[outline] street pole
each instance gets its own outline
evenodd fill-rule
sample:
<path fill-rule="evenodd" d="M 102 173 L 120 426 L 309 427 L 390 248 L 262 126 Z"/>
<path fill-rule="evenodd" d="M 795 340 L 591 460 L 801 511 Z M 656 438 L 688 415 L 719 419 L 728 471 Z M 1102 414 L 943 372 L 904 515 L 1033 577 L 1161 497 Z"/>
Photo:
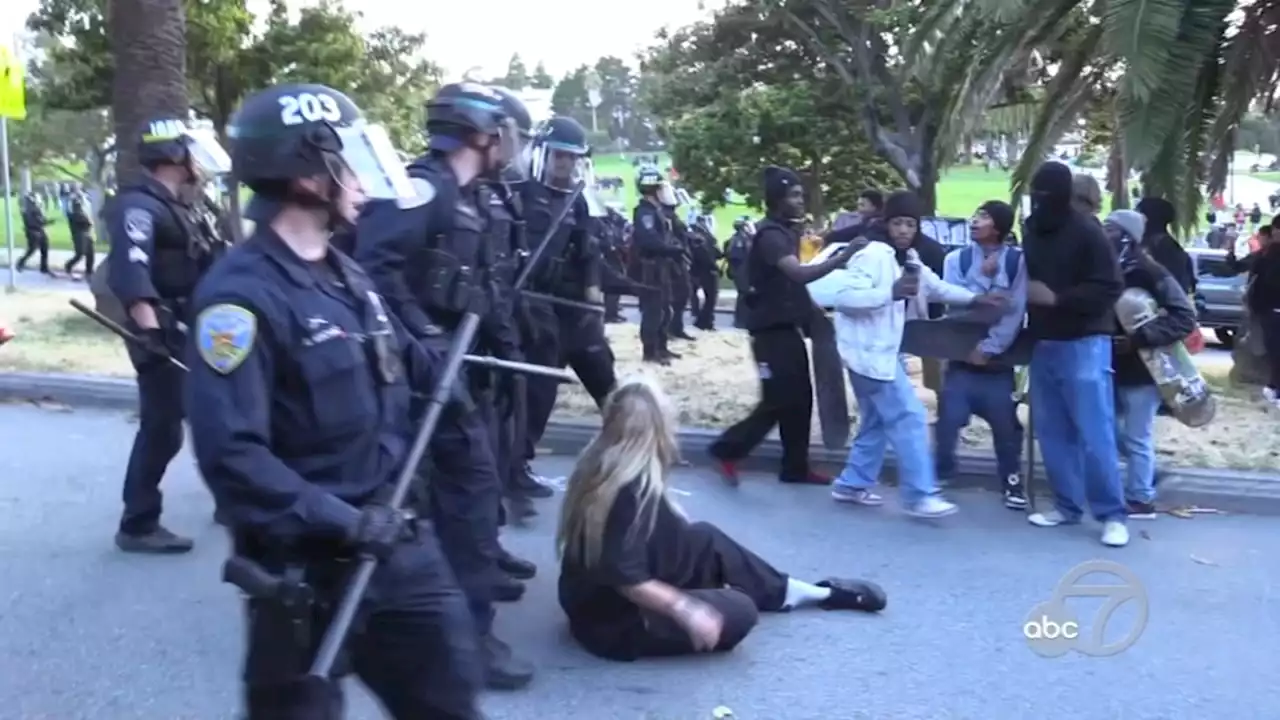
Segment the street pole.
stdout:
<path fill-rule="evenodd" d="M 9 157 L 8 132 L 7 118 L 0 117 L 0 164 L 3 168 L 3 193 L 5 204 L 5 231 L 8 262 L 9 267 L 7 291 L 14 292 L 16 288 L 15 245 L 12 211 L 11 180 Z"/>

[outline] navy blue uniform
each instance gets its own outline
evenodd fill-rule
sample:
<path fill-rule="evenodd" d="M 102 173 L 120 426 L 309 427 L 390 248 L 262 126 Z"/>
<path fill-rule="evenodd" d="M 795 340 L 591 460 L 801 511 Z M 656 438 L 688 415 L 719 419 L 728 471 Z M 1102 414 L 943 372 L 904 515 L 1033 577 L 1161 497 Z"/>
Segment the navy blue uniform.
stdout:
<path fill-rule="evenodd" d="M 93 226 L 88 199 L 82 191 L 76 191 L 71 196 L 69 200 L 67 216 L 73 243 L 74 255 L 64 266 L 65 273 L 70 274 L 76 263 L 83 259 L 85 263 L 85 269 L 84 273 L 86 277 L 92 274 L 94 267 L 94 240 L 92 232 Z"/>
<path fill-rule="evenodd" d="M 681 249 L 673 246 L 669 239 L 672 229 L 671 220 L 660 206 L 643 198 L 637 205 L 633 214 L 632 254 L 637 265 L 640 282 L 647 286 L 640 296 L 640 334 L 645 360 L 663 360 L 667 350 L 667 328 L 670 321 L 672 288 L 669 267 L 684 254 Z"/>
<path fill-rule="evenodd" d="M 268 226 L 227 254 L 202 283 L 192 305 L 196 318 L 188 362 L 187 403 L 202 410 L 190 419 L 198 466 L 233 531 L 237 552 L 282 575 L 298 565 L 320 595 L 309 643 L 297 643 L 297 619 L 270 600 L 249 600 L 250 636 L 244 672 L 251 718 L 324 718 L 300 683 L 352 564 L 352 549 L 344 544 L 359 516 L 359 508 L 386 494 L 407 454 L 413 430 L 410 420 L 411 386 L 426 391 L 442 355 L 411 340 L 395 317 L 384 309 L 372 283 L 351 259 L 332 249 L 326 259 L 309 264 L 298 258 Z M 475 697 L 481 681 L 475 633 L 463 599 L 434 536 L 424 527 L 378 566 L 360 623 L 348 646 L 350 666 L 397 718 L 475 718 Z"/>
<path fill-rule="evenodd" d="M 672 229 L 669 238 L 674 247 L 679 249 L 679 254 L 674 256 L 668 263 L 667 270 L 671 291 L 670 300 L 670 310 L 667 327 L 668 335 L 675 338 L 690 339 L 684 328 L 684 317 L 691 293 L 691 271 L 689 259 L 691 252 L 690 241 L 688 237 L 689 229 L 677 215 L 675 207 L 664 207 L 663 210 Z"/>
<path fill-rule="evenodd" d="M 461 188 L 444 159 L 428 156 L 409 166 L 409 174 L 425 202 L 408 209 L 388 201 L 368 203 L 357 224 L 356 257 L 412 334 L 432 347 L 448 347 L 450 333 L 466 312 L 477 311 L 483 318 L 479 339 L 500 354 L 519 352 L 506 346 L 500 326 L 510 320 L 495 317 L 483 245 L 487 230 L 487 194 L 479 184 Z M 501 485 L 485 419 L 468 396 L 445 413 L 431 445 L 435 472 L 430 473 L 429 509 L 445 552 L 470 603 L 480 633 L 487 635 L 492 625 L 493 584 L 500 580 L 498 532 Z"/>
<path fill-rule="evenodd" d="M 616 383 L 613 354 L 605 336 L 602 314 L 590 311 L 545 303 L 531 303 L 531 309 L 539 334 L 526 349 L 530 362 L 559 368 L 570 367 L 596 402 L 601 405 Z M 542 293 L 579 301 L 585 300 L 587 287 L 601 287 L 603 262 L 595 219 L 591 217 L 586 199 L 579 196 L 542 255 L 530 281 L 531 289 Z M 530 244 L 540 242 L 569 197 L 567 193 L 536 182 L 525 182 L 520 185 Z M 526 458 L 531 460 L 553 410 L 559 384 L 554 378 L 529 378 L 529 429 L 527 433 Z"/>
<path fill-rule="evenodd" d="M 139 302 L 151 303 L 161 324 L 158 332 L 144 333 L 156 346 L 178 355 L 185 344 L 185 330 L 189 321 L 188 302 L 198 280 L 214 261 L 213 251 L 191 222 L 191 209 L 158 181 L 147 176 L 136 186 L 123 188 L 107 209 L 106 225 L 110 243 L 107 285 L 126 311 Z M 168 465 L 183 443 L 182 371 L 162 355 L 130 344 L 127 349 L 137 374 L 139 393 L 139 426 L 131 453 L 123 489 L 124 513 L 119 530 L 125 535 L 142 536 L 157 530 L 163 504 L 159 486 Z M 129 319 L 125 324 L 133 331 L 140 330 Z"/>
<path fill-rule="evenodd" d="M 49 223 L 39 202 L 31 194 L 23 197 L 21 208 L 21 216 L 27 241 L 27 249 L 23 256 L 17 261 L 17 269 L 20 273 L 25 270 L 25 265 L 35 253 L 39 253 L 40 272 L 48 274 L 50 270 L 48 265 L 49 241 L 45 228 Z"/>

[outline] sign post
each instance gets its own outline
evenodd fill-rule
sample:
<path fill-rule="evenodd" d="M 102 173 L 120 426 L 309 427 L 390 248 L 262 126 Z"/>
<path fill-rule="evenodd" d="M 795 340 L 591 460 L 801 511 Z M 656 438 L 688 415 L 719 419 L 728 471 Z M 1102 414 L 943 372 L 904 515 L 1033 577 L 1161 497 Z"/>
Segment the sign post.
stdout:
<path fill-rule="evenodd" d="M 9 158 L 8 123 L 9 119 L 20 120 L 26 117 L 23 69 L 8 46 L 0 45 L 0 165 L 3 169 L 3 192 L 5 215 L 5 236 L 9 268 L 8 291 L 13 292 L 16 288 L 15 240 L 12 213 L 13 205 L 11 175 Z"/>
<path fill-rule="evenodd" d="M 601 80 L 595 72 L 590 72 L 585 79 L 585 84 L 589 102 L 592 110 L 592 133 L 599 133 L 598 122 L 598 109 L 602 101 Z"/>

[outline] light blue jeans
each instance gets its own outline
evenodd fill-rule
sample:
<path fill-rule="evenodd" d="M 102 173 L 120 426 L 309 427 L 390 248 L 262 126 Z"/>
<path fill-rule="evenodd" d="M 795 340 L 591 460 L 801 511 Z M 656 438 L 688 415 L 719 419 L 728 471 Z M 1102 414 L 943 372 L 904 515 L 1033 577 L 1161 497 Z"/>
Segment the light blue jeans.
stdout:
<path fill-rule="evenodd" d="M 851 386 L 857 401 L 860 423 L 843 471 L 834 481 L 836 485 L 853 489 L 869 489 L 877 484 L 887 448 L 892 447 L 896 457 L 900 491 L 904 506 L 913 506 L 924 497 L 937 491 L 936 473 L 930 450 L 926 411 L 900 362 L 894 380 L 882 381 L 849 372 Z"/>
<path fill-rule="evenodd" d="M 1153 434 L 1155 419 L 1162 400 L 1159 390 L 1154 384 L 1128 387 L 1116 387 L 1116 417 L 1118 449 L 1127 466 L 1127 475 L 1124 482 L 1124 494 L 1127 501 L 1146 503 L 1154 501 L 1156 493 L 1154 483 L 1156 466 Z"/>
<path fill-rule="evenodd" d="M 1126 521 L 1127 515 L 1119 472 L 1111 358 L 1111 338 L 1100 335 L 1069 341 L 1041 340 L 1035 345 L 1030 366 L 1030 390 L 1032 419 L 1056 508 L 1069 521 L 1079 521 L 1086 503 L 1097 521 Z"/>

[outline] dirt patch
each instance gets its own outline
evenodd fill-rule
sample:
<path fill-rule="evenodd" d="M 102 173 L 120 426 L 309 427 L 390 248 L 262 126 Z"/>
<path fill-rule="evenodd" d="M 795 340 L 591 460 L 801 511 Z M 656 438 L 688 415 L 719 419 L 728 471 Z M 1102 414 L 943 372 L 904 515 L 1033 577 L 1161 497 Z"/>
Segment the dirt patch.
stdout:
<path fill-rule="evenodd" d="M 666 368 L 640 363 L 641 350 L 635 325 L 610 325 L 606 329 L 617 359 L 618 374 L 645 373 L 658 377 L 681 411 L 681 423 L 688 426 L 724 428 L 745 416 L 758 399 L 758 380 L 744 332 L 730 329 L 700 334 L 695 342 L 674 342 L 671 348 L 684 356 Z M 1233 388 L 1227 379 L 1227 367 L 1204 367 L 1205 376 L 1218 393 L 1218 411 L 1215 421 L 1205 428 L 1189 428 L 1169 418 L 1157 417 L 1157 451 L 1162 465 L 1270 469 L 1280 465 L 1280 433 L 1275 432 L 1276 417 L 1269 417 L 1256 388 Z M 581 388 L 570 386 L 561 391 L 557 409 L 565 416 L 595 415 L 595 405 Z M 982 449 L 991 448 L 991 434 L 987 424 L 975 417 L 961 435 L 961 448 Z M 907 365 L 919 395 L 932 416 L 937 411 L 934 393 L 921 387 L 919 361 L 912 359 Z M 813 432 L 815 439 L 821 436 L 815 413 Z M 857 408 L 850 392 L 849 407 Z M 1026 421 L 1026 407 L 1019 412 Z"/>
<path fill-rule="evenodd" d="M 636 325 L 607 325 L 608 336 L 617 357 L 617 374 L 647 373 L 657 377 L 676 402 L 682 425 L 722 429 L 745 416 L 758 399 L 758 381 L 744 332 L 730 329 L 700 334 L 696 342 L 674 342 L 672 348 L 684 356 L 666 368 L 642 364 Z M 131 377 L 133 373 L 122 342 L 66 304 L 72 297 L 92 306 L 92 295 L 86 291 L 31 291 L 0 295 L 0 322 L 18 335 L 14 340 L 0 348 L 0 371 L 50 372 Z M 1268 416 L 1255 388 L 1233 388 L 1226 377 L 1229 368 L 1214 365 L 1202 370 L 1219 394 L 1217 419 L 1206 428 L 1192 429 L 1167 418 L 1157 418 L 1157 449 L 1163 463 L 1182 466 L 1266 469 L 1280 465 L 1280 434 L 1275 431 L 1276 418 Z M 580 387 L 567 386 L 559 393 L 557 417 L 586 419 L 598 416 L 594 403 Z M 962 446 L 973 449 L 990 448 L 991 434 L 986 424 L 976 418 L 962 433 Z M 918 394 L 932 414 L 937 406 L 933 393 L 918 386 Z M 909 371 L 919 386 L 919 362 L 909 362 Z M 815 416 L 814 437 L 821 433 Z M 850 408 L 857 405 L 849 393 Z"/>

